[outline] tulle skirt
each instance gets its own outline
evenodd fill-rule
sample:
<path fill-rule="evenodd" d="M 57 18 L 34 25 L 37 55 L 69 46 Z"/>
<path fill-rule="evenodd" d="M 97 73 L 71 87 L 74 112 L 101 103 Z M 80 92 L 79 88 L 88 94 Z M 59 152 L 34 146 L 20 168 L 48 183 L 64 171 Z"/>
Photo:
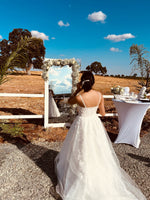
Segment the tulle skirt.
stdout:
<path fill-rule="evenodd" d="M 49 100 L 49 117 L 60 117 L 60 113 L 56 103 L 53 97 L 50 95 Z"/>
<path fill-rule="evenodd" d="M 77 116 L 68 133 L 64 142 L 62 148 L 60 152 L 57 156 L 55 160 L 55 167 L 58 180 L 58 183 L 56 187 L 56 190 L 64 200 L 147 200 L 142 193 L 138 188 L 135 183 L 120 166 L 119 162 L 115 153 L 112 146 L 111 142 L 103 125 L 99 118 L 95 115 L 90 117 L 85 117 Z"/>

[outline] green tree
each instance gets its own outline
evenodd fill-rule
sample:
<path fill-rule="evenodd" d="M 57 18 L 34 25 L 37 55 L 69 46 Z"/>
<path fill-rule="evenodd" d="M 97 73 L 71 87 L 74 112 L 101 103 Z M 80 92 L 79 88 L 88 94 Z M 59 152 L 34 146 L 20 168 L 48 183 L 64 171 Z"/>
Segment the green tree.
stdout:
<path fill-rule="evenodd" d="M 150 82 L 149 84 L 150 80 L 149 76 L 150 70 L 150 63 L 146 58 L 145 60 L 145 56 L 147 56 L 148 51 L 146 51 L 146 48 L 142 45 L 133 44 L 130 48 L 130 53 L 131 59 L 132 59 L 130 64 L 133 64 L 133 69 L 132 69 L 133 71 L 137 70 L 140 71 L 141 76 L 142 78 L 142 80 L 137 83 L 142 86 L 146 86 L 147 88 L 150 87 Z M 144 80 L 144 79 L 146 79 L 146 84 Z M 147 90 L 149 90 L 148 88 Z"/>
<path fill-rule="evenodd" d="M 7 76 L 8 74 L 7 70 L 4 66 L 0 65 L 0 85 L 1 85 L 7 81 L 8 80 Z"/>
<path fill-rule="evenodd" d="M 134 72 L 133 77 L 137 77 L 137 73 L 135 73 Z"/>
<path fill-rule="evenodd" d="M 143 79 L 144 75 L 144 66 L 143 59 L 145 55 L 147 52 L 144 47 L 145 46 L 141 45 L 133 44 L 130 48 L 130 55 L 131 59 L 132 59 L 130 64 L 133 64 L 133 71 L 137 70 L 140 71 L 141 76 Z"/>
<path fill-rule="evenodd" d="M 7 75 L 11 73 L 11 70 L 15 70 L 15 66 L 18 66 L 25 65 L 29 59 L 28 49 L 31 44 L 36 40 L 32 38 L 30 38 L 24 37 L 26 38 L 21 38 L 17 45 L 17 48 L 13 51 L 11 52 L 10 56 L 6 58 L 5 62 L 1 63 L 0 64 L 0 85 L 7 81 L 8 81 Z"/>
<path fill-rule="evenodd" d="M 26 38 L 21 38 L 17 45 L 16 49 L 13 51 L 11 53 L 5 60 L 5 62 L 1 63 L 0 64 L 0 85 L 8 81 L 7 75 L 11 72 L 10 69 L 19 64 L 25 64 L 29 58 L 28 57 L 28 48 L 33 41 L 32 40 L 34 39 L 25 37 Z M 8 134 L 12 137 L 18 137 L 22 139 L 27 141 L 26 137 L 23 132 L 23 128 L 22 128 L 21 124 L 14 124 L 14 125 L 2 123 L 1 125 L 0 123 L 0 132 L 3 133 Z"/>
<path fill-rule="evenodd" d="M 150 76 L 149 78 L 150 72 L 150 64 L 149 60 L 148 60 L 144 58 L 143 61 L 145 67 L 144 68 L 144 76 L 146 77 L 146 81 L 145 85 L 147 88 L 150 87 Z"/>
<path fill-rule="evenodd" d="M 103 67 L 101 63 L 96 61 L 94 62 L 90 65 L 89 64 L 86 68 L 86 70 L 96 73 L 94 74 L 98 74 L 103 75 L 107 73 L 107 71 L 106 67 Z"/>
<path fill-rule="evenodd" d="M 8 58 L 11 54 L 13 52 L 17 49 L 18 43 L 21 39 L 29 38 L 31 39 L 28 45 L 28 48 L 26 48 L 26 53 L 23 49 L 23 52 L 25 52 L 25 54 L 28 54 L 28 60 L 24 63 L 19 62 L 18 65 L 11 66 L 12 68 L 16 68 L 14 67 L 25 69 L 28 74 L 32 66 L 35 68 L 40 69 L 43 63 L 43 61 L 45 54 L 45 48 L 43 44 L 43 40 L 38 38 L 32 38 L 32 36 L 30 32 L 26 29 L 14 29 L 13 31 L 9 33 L 9 40 L 7 40 L 5 39 L 0 42 L 0 63 L 4 66 L 7 61 Z"/>

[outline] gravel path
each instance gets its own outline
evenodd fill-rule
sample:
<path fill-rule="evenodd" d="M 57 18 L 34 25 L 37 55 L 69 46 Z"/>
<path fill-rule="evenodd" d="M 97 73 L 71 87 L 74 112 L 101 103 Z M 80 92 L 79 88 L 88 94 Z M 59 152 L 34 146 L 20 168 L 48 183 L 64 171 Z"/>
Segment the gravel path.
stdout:
<path fill-rule="evenodd" d="M 0 200 L 52 200 L 56 199 L 50 195 L 50 187 L 56 183 L 56 178 L 53 171 L 54 167 L 53 162 L 54 159 L 61 147 L 61 143 L 57 142 L 47 143 L 49 142 L 34 142 L 36 143 L 31 143 L 21 148 L 11 144 L 1 144 L 0 147 Z M 123 144 L 113 144 L 115 150 L 120 161 L 121 165 L 136 182 L 139 186 L 147 198 L 147 200 L 150 200 L 150 134 L 146 134 L 141 140 L 141 144 L 139 149 Z"/>

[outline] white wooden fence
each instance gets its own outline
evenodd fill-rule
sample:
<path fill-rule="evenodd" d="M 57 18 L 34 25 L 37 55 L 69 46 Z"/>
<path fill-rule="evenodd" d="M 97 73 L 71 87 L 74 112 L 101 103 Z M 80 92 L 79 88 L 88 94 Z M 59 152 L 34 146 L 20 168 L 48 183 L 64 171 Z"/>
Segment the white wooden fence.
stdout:
<path fill-rule="evenodd" d="M 70 124 L 66 123 L 53 123 L 49 124 L 48 121 L 48 108 L 49 104 L 48 106 L 49 97 L 48 93 L 44 95 L 45 94 L 29 94 L 13 93 L 0 93 L 0 97 L 30 97 L 45 98 L 44 115 L 35 115 L 37 114 L 33 115 L 0 115 L 0 119 L 27 119 L 40 118 L 44 118 L 44 126 L 45 128 L 50 127 L 60 127 L 65 126 Z M 118 116 L 118 114 L 116 113 L 107 113 L 105 114 L 106 118 L 108 116 Z M 103 97 L 107 99 L 111 99 L 115 97 L 112 95 L 103 95 Z M 101 116 L 99 113 L 98 116 Z M 48 91 L 48 88 L 47 89 Z"/>
<path fill-rule="evenodd" d="M 114 95 L 103 95 L 103 98 L 106 99 L 113 99 L 114 97 Z M 107 113 L 106 112 L 105 117 L 110 116 L 118 116 L 118 114 L 116 113 Z M 98 116 L 101 116 L 99 113 Z"/>
<path fill-rule="evenodd" d="M 29 119 L 33 118 L 31 119 L 36 118 L 42 118 L 45 116 L 41 115 L 2 115 L 4 116 L 0 115 L 0 119 L 27 119 L 31 118 Z M 44 96 L 44 94 L 29 94 L 13 93 L 0 93 L 0 97 L 36 97 L 40 98 L 39 97 L 43 98 Z"/>

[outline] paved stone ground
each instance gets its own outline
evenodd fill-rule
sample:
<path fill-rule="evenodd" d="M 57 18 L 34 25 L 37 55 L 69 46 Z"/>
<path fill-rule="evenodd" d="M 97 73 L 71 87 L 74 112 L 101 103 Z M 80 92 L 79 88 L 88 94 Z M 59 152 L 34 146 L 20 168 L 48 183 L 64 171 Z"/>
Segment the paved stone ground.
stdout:
<path fill-rule="evenodd" d="M 38 142 L 34 143 L 31 143 L 23 147 L 18 147 L 14 145 L 10 144 L 1 144 L 0 147 L 0 200 L 55 200 L 50 194 L 50 187 L 56 183 L 56 178 L 54 174 L 54 168 L 53 161 L 61 147 L 61 143 L 57 142 L 47 143 L 49 142 Z M 141 140 L 141 144 L 139 149 L 123 144 L 113 144 L 115 150 L 120 161 L 121 166 L 125 169 L 130 176 L 134 179 L 143 192 L 147 198 L 147 200 L 150 200 L 150 134 L 146 134 Z"/>

